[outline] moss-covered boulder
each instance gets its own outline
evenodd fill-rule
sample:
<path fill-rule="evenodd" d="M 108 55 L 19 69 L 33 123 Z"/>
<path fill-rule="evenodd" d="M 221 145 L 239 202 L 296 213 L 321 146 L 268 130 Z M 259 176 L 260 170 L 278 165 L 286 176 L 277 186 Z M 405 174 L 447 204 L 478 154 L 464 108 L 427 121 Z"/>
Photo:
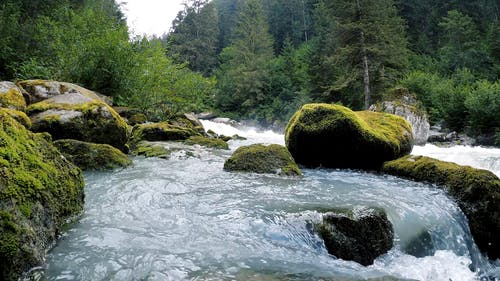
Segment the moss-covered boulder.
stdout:
<path fill-rule="evenodd" d="M 143 156 L 147 158 L 151 157 L 155 157 L 159 158 L 168 159 L 172 151 L 159 144 L 153 144 L 146 141 L 141 141 L 134 146 L 134 150 L 132 152 L 133 155 L 138 156 Z"/>
<path fill-rule="evenodd" d="M 229 146 L 228 145 L 224 140 L 216 138 L 210 138 L 202 136 L 192 136 L 186 140 L 185 143 L 189 145 L 198 145 L 210 148 L 229 150 Z"/>
<path fill-rule="evenodd" d="M 68 219 L 78 214 L 83 210 L 84 194 L 84 183 L 81 170 L 65 159 L 53 145 L 48 134 L 36 134 L 29 131 L 15 120 L 1 108 L 0 111 L 0 280 L 17 280 L 21 273 L 33 267 L 43 264 L 46 252 L 52 244 Z"/>
<path fill-rule="evenodd" d="M 393 175 L 418 181 L 432 183 L 442 187 L 451 197 L 455 199 L 461 209 L 468 219 L 470 228 L 475 241 L 481 251 L 486 252 L 491 259 L 500 259 L 500 179 L 490 171 L 482 170 L 421 156 L 407 156 L 396 160 L 385 163 L 382 168 L 382 172 Z"/>
<path fill-rule="evenodd" d="M 63 139 L 61 140 L 54 141 L 54 144 L 65 157 L 83 170 L 110 170 L 130 166 L 132 162 L 123 152 L 107 144 L 101 144 L 89 143 L 71 139 Z"/>
<path fill-rule="evenodd" d="M 32 130 L 36 132 L 49 132 L 54 139 L 75 139 L 88 142 L 107 144 L 111 145 L 123 151 L 127 151 L 126 144 L 128 140 L 128 127 L 125 121 L 108 105 L 100 99 L 96 99 L 94 94 L 83 91 L 81 92 L 71 91 L 64 94 L 54 96 L 45 100 L 31 105 L 27 108 L 27 112 L 31 119 L 32 123 Z"/>
<path fill-rule="evenodd" d="M 390 114 L 365 111 L 354 112 L 347 108 L 339 105 L 325 104 L 307 104 L 294 114 L 287 126 L 285 136 L 286 146 L 298 164 L 313 167 L 348 168 L 377 169 L 386 161 L 393 160 L 410 153 L 413 145 L 411 126 L 403 118 Z"/>
<path fill-rule="evenodd" d="M 77 85 L 71 83 L 54 81 L 46 80 L 25 80 L 17 83 L 17 86 L 22 89 L 27 96 L 30 104 L 35 103 L 61 95 L 69 93 L 76 92 L 80 93 L 93 99 L 97 99 L 102 101 L 109 105 L 110 102 L 109 97 L 102 95 Z"/>
<path fill-rule="evenodd" d="M 24 111 L 26 107 L 26 103 L 20 88 L 17 87 L 14 83 L 6 81 L 0 81 L 0 108 L 5 108 L 18 110 L 20 111 Z"/>
<path fill-rule="evenodd" d="M 301 176 L 302 174 L 293 158 L 286 148 L 280 145 L 274 144 L 267 146 L 260 144 L 255 144 L 253 145 L 240 147 L 234 152 L 232 156 L 225 161 L 224 166 L 224 170 L 229 171 L 234 171 L 260 173 L 265 173 L 292 176 Z"/>
<path fill-rule="evenodd" d="M 184 141 L 188 139 L 193 136 L 201 136 L 203 135 L 198 128 L 188 121 L 183 120 L 182 118 L 179 118 L 175 120 L 157 123 L 139 124 L 133 127 L 132 134 L 131 143 L 133 144 L 137 143 L 142 140 L 151 141 Z M 184 122 L 177 121 L 182 119 Z"/>
<path fill-rule="evenodd" d="M 355 208 L 351 210 L 337 210 L 324 214 L 322 223 L 315 224 L 315 228 L 324 241 L 328 252 L 336 257 L 341 259 L 354 261 L 366 266 L 371 265 L 377 257 L 388 252 L 392 248 L 394 236 L 392 225 L 388 219 L 386 214 L 382 209 L 374 208 Z"/>

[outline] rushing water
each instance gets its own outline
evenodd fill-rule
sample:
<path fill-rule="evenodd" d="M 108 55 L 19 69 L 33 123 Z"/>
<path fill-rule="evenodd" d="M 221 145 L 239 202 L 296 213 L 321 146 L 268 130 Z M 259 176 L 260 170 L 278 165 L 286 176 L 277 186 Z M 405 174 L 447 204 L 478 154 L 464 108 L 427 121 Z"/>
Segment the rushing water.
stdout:
<path fill-rule="evenodd" d="M 491 264 L 479 253 L 471 238 L 466 220 L 456 205 L 439 188 L 392 177 L 355 171 L 316 169 L 304 169 L 304 178 L 292 178 L 264 175 L 223 172 L 223 162 L 232 152 L 164 143 L 164 145 L 180 149 L 169 160 L 137 157 L 132 167 L 118 171 L 86 173 L 86 200 L 85 211 L 80 220 L 72 225 L 49 254 L 44 279 L 49 280 L 362 280 L 389 276 L 398 279 L 429 280 L 478 280 L 486 276 L 498 278 L 499 267 Z M 352 207 L 357 206 L 378 206 L 385 209 L 395 229 L 395 245 L 389 253 L 378 258 L 372 266 L 366 267 L 329 256 L 320 239 L 311 230 L 311 223 L 321 219 L 319 211 L 334 207 Z M 231 150 L 252 143 L 283 143 L 283 136 L 269 131 L 242 130 L 221 124 L 204 122 L 205 127 L 226 135 L 238 134 L 249 138 L 244 141 L 230 141 Z M 418 258 L 405 253 L 402 249 L 423 231 L 428 233 L 432 241 L 432 253 Z"/>

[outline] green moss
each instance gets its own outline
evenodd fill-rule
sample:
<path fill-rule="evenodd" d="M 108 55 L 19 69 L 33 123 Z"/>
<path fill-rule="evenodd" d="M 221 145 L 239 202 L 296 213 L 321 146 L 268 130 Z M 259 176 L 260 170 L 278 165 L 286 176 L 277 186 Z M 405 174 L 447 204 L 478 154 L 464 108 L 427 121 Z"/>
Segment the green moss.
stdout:
<path fill-rule="evenodd" d="M 469 225 L 477 245 L 482 251 L 487 253 L 491 259 L 495 259 L 500 258 L 500 239 L 498 235 L 500 232 L 500 182 L 499 178 L 489 171 L 477 169 L 452 163 L 421 156 L 407 156 L 396 160 L 388 162 L 383 165 L 382 170 L 385 173 L 418 181 L 429 182 L 443 187 L 447 193 L 457 201 L 459 206 L 469 220 Z"/>
<path fill-rule="evenodd" d="M 220 139 L 210 138 L 202 136 L 192 136 L 184 142 L 189 145 L 195 145 L 195 144 L 211 148 L 215 148 L 220 149 L 229 150 L 229 146 L 228 145 L 224 140 Z"/>
<path fill-rule="evenodd" d="M 403 118 L 390 114 L 364 111 L 360 112 L 354 112 L 344 106 L 328 104 L 307 104 L 293 115 L 286 129 L 285 138 L 287 147 L 297 162 L 309 166 L 319 166 L 339 168 L 379 168 L 384 161 L 395 159 L 409 153 L 412 149 L 413 141 L 411 127 Z"/>
<path fill-rule="evenodd" d="M 238 148 L 229 159 L 226 160 L 224 164 L 224 170 L 229 171 L 239 171 L 259 173 L 268 173 L 293 176 L 301 176 L 302 174 L 295 162 L 293 158 L 285 147 L 274 144 L 267 146 L 260 144 L 254 144 L 256 145 L 245 146 Z"/>
<path fill-rule="evenodd" d="M 54 139 L 76 139 L 88 142 L 109 144 L 123 151 L 127 151 L 126 145 L 129 129 L 125 121 L 109 106 L 100 100 L 95 99 L 91 101 L 77 104 L 61 103 L 54 102 L 50 99 L 30 105 L 26 111 L 33 119 L 33 123 L 32 130 L 38 132 L 48 132 L 52 135 Z M 83 116 L 66 120 L 60 116 L 64 113 L 58 114 L 59 113 L 48 114 L 42 118 L 37 118 L 37 114 L 48 111 L 49 110 L 72 112 L 71 111 L 81 112 Z"/>
<path fill-rule="evenodd" d="M 161 123 L 140 124 L 133 127 L 132 134 L 131 142 L 132 146 L 140 141 L 144 140 L 151 141 L 183 141 L 187 139 L 192 136 L 200 135 L 200 133 L 195 129 L 172 124 L 168 122 L 159 122 Z"/>
<path fill-rule="evenodd" d="M 167 159 L 171 153 L 171 151 L 166 149 L 164 146 L 158 145 L 154 145 L 147 142 L 141 141 L 136 146 L 135 150 L 133 150 L 133 154 L 148 157 L 152 157 L 163 158 Z"/>
<path fill-rule="evenodd" d="M 59 152 L 47 139 L 45 135 L 31 133 L 23 126 L 14 120 L 6 110 L 0 108 L 0 231 L 0 280 L 16 280 L 21 272 L 41 263 L 43 256 L 39 253 L 44 253 L 50 245 L 55 233 L 65 224 L 67 219 L 83 210 L 83 192 L 84 184 L 81 170 L 64 159 Z M 34 209 L 33 205 L 42 206 L 38 209 Z"/>
<path fill-rule="evenodd" d="M 142 124 L 146 122 L 147 120 L 147 119 L 145 115 L 141 113 L 136 113 L 129 117 L 128 120 L 130 125 Z"/>
<path fill-rule="evenodd" d="M 79 167 L 84 170 L 110 170 L 129 166 L 133 163 L 128 157 L 119 150 L 107 144 L 101 144 L 89 143 L 70 139 L 56 140 L 54 144 L 63 154 L 66 158 Z"/>
<path fill-rule="evenodd" d="M 26 107 L 26 103 L 22 94 L 18 88 L 13 85 L 12 89 L 11 87 L 7 92 L 0 92 L 0 107 L 1 107 L 23 111 L 24 111 Z"/>
<path fill-rule="evenodd" d="M 10 109 L 3 109 L 5 113 L 9 114 L 10 116 L 22 125 L 28 129 L 32 127 L 31 126 L 32 124 L 30 119 L 24 112 L 16 110 Z"/>

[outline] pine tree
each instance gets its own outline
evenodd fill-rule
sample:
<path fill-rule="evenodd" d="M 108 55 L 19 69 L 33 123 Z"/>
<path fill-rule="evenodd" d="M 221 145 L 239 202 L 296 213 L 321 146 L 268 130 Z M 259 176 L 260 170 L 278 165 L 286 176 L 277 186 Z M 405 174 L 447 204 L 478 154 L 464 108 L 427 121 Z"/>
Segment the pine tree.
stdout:
<path fill-rule="evenodd" d="M 261 2 L 258 0 L 247 0 L 243 6 L 239 18 L 238 23 L 234 31 L 234 36 L 231 45 L 223 50 L 221 54 L 221 59 L 222 63 L 217 73 L 218 87 L 219 91 L 216 100 L 218 108 L 227 112 L 231 112 L 242 115 L 248 115 L 251 110 L 265 99 L 265 95 L 263 90 L 268 72 L 269 63 L 273 57 L 273 40 L 268 31 L 268 25 L 265 18 Z"/>
<path fill-rule="evenodd" d="M 401 70 L 405 67 L 407 60 L 407 43 L 404 22 L 397 14 L 397 10 L 393 0 L 339 0 L 328 3 L 330 10 L 336 21 L 334 32 L 335 40 L 338 44 L 330 58 L 339 72 L 333 84 L 333 89 L 342 91 L 348 89 L 353 92 L 359 91 L 364 93 L 364 108 L 368 108 L 373 101 L 390 85 L 396 81 Z"/>

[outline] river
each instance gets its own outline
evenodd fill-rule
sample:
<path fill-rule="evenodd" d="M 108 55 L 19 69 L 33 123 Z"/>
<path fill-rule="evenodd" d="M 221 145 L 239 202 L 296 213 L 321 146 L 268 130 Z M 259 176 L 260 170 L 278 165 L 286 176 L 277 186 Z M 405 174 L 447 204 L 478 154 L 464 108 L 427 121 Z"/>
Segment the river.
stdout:
<path fill-rule="evenodd" d="M 223 172 L 223 162 L 238 146 L 254 143 L 284 143 L 283 135 L 268 131 L 260 132 L 251 128 L 237 128 L 204 120 L 205 128 L 227 135 L 237 134 L 249 138 L 243 141 L 230 141 L 230 152 L 168 143 L 162 145 L 180 149 L 167 160 L 151 158 L 135 157 L 133 167 L 112 172 L 85 172 L 86 188 L 85 211 L 79 220 L 71 225 L 48 255 L 43 280 L 368 280 L 481 280 L 487 278 L 500 280 L 500 265 L 489 262 L 479 252 L 472 239 L 465 217 L 454 202 L 436 187 L 388 176 L 357 171 L 322 169 L 303 169 L 304 178 L 292 178 L 264 175 Z M 395 246 L 386 254 L 378 258 L 372 266 L 364 267 L 354 262 L 340 260 L 329 256 L 320 239 L 311 230 L 310 224 L 322 218 L 319 211 L 333 207 L 352 207 L 357 206 L 377 206 L 385 209 L 395 229 Z M 490 169 L 499 174 L 500 150 L 492 149 L 460 148 L 443 149 L 428 145 L 424 147 L 416 147 L 413 153 L 426 155 Z M 426 232 L 432 241 L 429 255 L 416 257 L 405 253 L 404 249 L 418 234 Z M 458 155 L 450 158 L 452 151 Z"/>

